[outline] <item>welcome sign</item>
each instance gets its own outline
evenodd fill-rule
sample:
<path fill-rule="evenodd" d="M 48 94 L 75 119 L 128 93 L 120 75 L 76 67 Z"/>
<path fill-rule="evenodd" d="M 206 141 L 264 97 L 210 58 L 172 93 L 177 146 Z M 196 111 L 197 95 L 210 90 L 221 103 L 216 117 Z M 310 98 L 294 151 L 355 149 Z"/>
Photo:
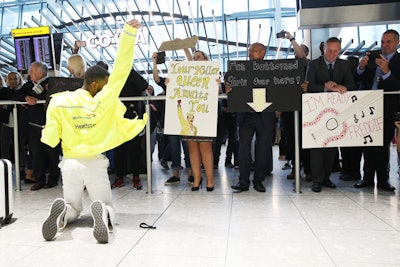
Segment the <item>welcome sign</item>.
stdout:
<path fill-rule="evenodd" d="M 192 136 L 215 137 L 217 130 L 218 104 L 219 84 L 219 62 L 205 61 L 190 61 L 184 62 L 178 61 L 174 61 L 169 64 L 168 71 L 165 116 L 164 134 L 188 136 Z"/>

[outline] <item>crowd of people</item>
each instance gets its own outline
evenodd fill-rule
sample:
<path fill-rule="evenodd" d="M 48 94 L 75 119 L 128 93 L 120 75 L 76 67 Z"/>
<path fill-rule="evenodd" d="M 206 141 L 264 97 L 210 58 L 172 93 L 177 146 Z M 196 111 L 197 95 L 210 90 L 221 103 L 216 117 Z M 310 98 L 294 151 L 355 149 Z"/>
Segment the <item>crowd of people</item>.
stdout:
<path fill-rule="evenodd" d="M 133 176 L 133 189 L 142 190 L 139 174 L 145 172 L 146 153 L 152 153 L 158 139 L 159 157 L 163 169 L 169 169 L 168 161 L 172 161 L 172 176 L 165 181 L 166 187 L 180 183 L 181 160 L 181 149 L 183 148 L 185 166 L 192 191 L 199 191 L 203 183 L 202 168 L 206 179 L 206 190 L 212 192 L 215 186 L 213 170 L 219 168 L 222 144 L 227 142 L 224 167 L 239 169 L 239 181 L 230 187 L 236 192 L 248 191 L 251 183 L 256 191 L 265 192 L 264 179 L 272 173 L 272 147 L 275 142 L 277 116 L 284 128 L 284 155 L 291 164 L 292 169 L 287 179 L 295 179 L 294 112 L 231 112 L 226 100 L 219 100 L 217 136 L 213 138 L 190 135 L 162 135 L 165 102 L 151 100 L 151 152 L 144 149 L 144 126 L 147 120 L 142 101 L 120 102 L 117 97 L 154 96 L 154 88 L 132 68 L 134 36 L 141 23 L 134 19 L 125 25 L 112 74 L 108 74 L 108 65 L 102 62 L 86 70 L 86 63 L 78 53 L 68 59 L 68 69 L 71 77 L 83 79 L 83 87 L 75 91 L 55 94 L 48 106 L 37 102 L 45 99 L 48 80 L 48 70 L 46 65 L 40 62 L 33 62 L 28 71 L 29 79 L 26 83 L 18 72 L 10 72 L 7 76 L 6 83 L 0 91 L 0 100 L 17 100 L 27 104 L 18 106 L 20 173 L 26 183 L 34 183 L 30 189 L 34 191 L 57 186 L 62 175 L 63 197 L 54 200 L 48 217 L 43 224 L 42 231 L 45 240 L 53 240 L 59 229 L 78 218 L 82 210 L 82 193 L 86 188 L 92 200 L 91 210 L 94 218 L 94 236 L 99 243 L 107 243 L 115 212 L 112 206 L 111 188 L 124 187 L 127 173 Z M 382 34 L 380 58 L 375 59 L 376 67 L 371 67 L 368 53 L 361 59 L 356 58 L 340 59 L 341 41 L 335 37 L 331 37 L 322 45 L 320 57 L 310 61 L 307 57 L 310 49 L 304 44 L 299 45 L 289 32 L 282 31 L 283 37 L 289 40 L 295 51 L 295 58 L 305 61 L 305 82 L 298 86 L 305 93 L 337 92 L 341 94 L 351 90 L 381 89 L 385 91 L 396 91 L 400 86 L 400 56 L 397 50 L 400 35 L 394 30 L 388 30 Z M 311 181 L 312 192 L 321 192 L 322 187 L 337 188 L 330 177 L 336 166 L 339 149 L 342 157 L 342 173 L 339 179 L 356 181 L 354 188 L 374 187 L 374 177 L 377 176 L 377 188 L 386 191 L 395 191 L 394 187 L 389 183 L 389 146 L 397 130 L 397 141 L 399 137 L 400 123 L 396 116 L 400 110 L 399 96 L 384 95 L 384 145 L 360 148 L 324 148 L 300 149 L 300 163 L 307 181 Z M 1 157 L 12 159 L 13 128 L 12 107 L 3 106 L 1 110 Z M 258 42 L 250 45 L 248 52 L 249 60 L 264 60 L 266 53 L 266 46 Z M 165 95 L 168 85 L 168 77 L 160 77 L 157 68 L 158 53 L 153 53 L 153 81 L 162 88 Z M 203 51 L 197 50 L 192 54 L 185 48 L 186 60 L 203 61 L 210 60 Z M 228 93 L 238 89 L 226 83 L 219 83 L 219 93 Z M 74 120 L 79 112 L 78 106 L 91 111 L 93 116 L 80 114 L 80 127 Z M 114 165 L 115 179 L 110 185 L 108 172 L 110 163 Z M 364 156 L 363 176 L 361 176 L 360 163 Z M 111 151 L 113 156 L 108 159 L 102 154 Z M 257 145 L 253 153 L 252 146 L 254 139 Z M 177 109 L 181 108 L 178 100 Z"/>

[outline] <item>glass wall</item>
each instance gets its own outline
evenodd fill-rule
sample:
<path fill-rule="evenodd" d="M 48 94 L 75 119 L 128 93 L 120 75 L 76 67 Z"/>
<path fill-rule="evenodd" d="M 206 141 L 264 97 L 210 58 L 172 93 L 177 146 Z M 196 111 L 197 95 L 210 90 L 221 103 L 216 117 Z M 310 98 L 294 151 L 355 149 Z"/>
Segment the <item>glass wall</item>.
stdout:
<path fill-rule="evenodd" d="M 248 44 L 259 41 L 268 47 L 267 59 L 282 58 L 292 58 L 293 54 L 289 40 L 276 38 L 276 32 L 284 29 L 291 32 L 299 43 L 303 42 L 306 34 L 297 28 L 295 0 L 269 0 L 265 1 L 235 0 L 226 1 L 204 0 L 187 1 L 171 0 L 114 0 L 110 1 L 98 0 L 75 0 L 21 1 L 0 1 L 1 20 L 0 59 L 8 66 L 0 70 L 3 74 L 13 69 L 13 43 L 10 35 L 11 29 L 47 25 L 51 26 L 52 33 L 64 33 L 64 43 L 62 55 L 63 63 L 71 54 L 76 41 L 85 41 L 87 45 L 79 50 L 90 66 L 103 59 L 112 66 L 118 41 L 118 35 L 125 21 L 133 17 L 142 20 L 143 30 L 138 42 L 136 51 L 135 68 L 151 79 L 152 67 L 151 55 L 157 51 L 163 42 L 178 39 L 184 39 L 196 35 L 200 38 L 194 49 L 199 49 L 209 54 L 213 60 L 221 60 L 221 66 L 225 71 L 227 60 L 246 59 Z M 359 47 L 360 42 L 366 42 L 357 53 L 364 51 L 375 44 L 379 45 L 382 32 L 389 28 L 400 29 L 399 24 L 391 25 L 333 28 L 329 31 L 343 40 L 343 44 L 349 44 L 343 58 Z M 185 56 L 182 50 L 167 52 L 167 60 L 184 60 Z M 66 67 L 61 67 L 61 75 L 67 75 Z M 167 64 L 159 66 L 160 70 L 166 72 Z"/>

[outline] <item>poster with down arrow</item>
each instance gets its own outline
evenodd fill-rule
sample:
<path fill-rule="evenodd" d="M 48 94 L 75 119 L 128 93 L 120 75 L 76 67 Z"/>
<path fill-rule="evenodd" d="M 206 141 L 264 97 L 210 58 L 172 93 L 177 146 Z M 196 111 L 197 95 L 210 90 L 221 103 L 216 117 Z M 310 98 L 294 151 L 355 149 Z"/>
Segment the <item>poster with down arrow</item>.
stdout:
<path fill-rule="evenodd" d="M 228 61 L 228 70 L 225 76 L 225 82 L 233 89 L 228 95 L 228 109 L 232 112 L 251 112 L 274 111 L 290 111 L 301 110 L 301 97 L 302 93 L 301 84 L 304 80 L 304 66 L 302 60 L 292 59 L 287 59 L 283 60 L 272 60 L 232 61 Z"/>

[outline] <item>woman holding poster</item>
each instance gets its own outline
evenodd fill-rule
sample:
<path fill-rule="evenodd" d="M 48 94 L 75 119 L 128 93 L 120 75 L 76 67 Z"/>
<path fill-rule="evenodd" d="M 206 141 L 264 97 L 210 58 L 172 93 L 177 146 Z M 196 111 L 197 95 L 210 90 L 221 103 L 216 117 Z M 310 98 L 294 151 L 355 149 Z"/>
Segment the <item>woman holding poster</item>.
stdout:
<path fill-rule="evenodd" d="M 184 128 L 195 130 L 193 132 L 193 136 L 187 136 L 182 138 L 187 141 L 188 145 L 191 164 L 194 178 L 194 182 L 191 191 L 198 191 L 200 186 L 202 185 L 201 168 L 201 163 L 203 163 L 207 178 L 207 183 L 206 187 L 207 191 L 214 191 L 213 162 L 212 139 L 211 137 L 201 137 L 197 136 L 197 128 L 193 124 L 194 114 L 187 114 L 187 120 L 184 125 L 189 126 Z M 198 61 L 209 61 L 208 56 L 203 52 L 199 50 L 195 51 L 192 57 L 185 49 L 185 51 L 187 56 L 189 60 Z M 181 111 L 180 103 L 178 99 L 178 112 Z"/>

